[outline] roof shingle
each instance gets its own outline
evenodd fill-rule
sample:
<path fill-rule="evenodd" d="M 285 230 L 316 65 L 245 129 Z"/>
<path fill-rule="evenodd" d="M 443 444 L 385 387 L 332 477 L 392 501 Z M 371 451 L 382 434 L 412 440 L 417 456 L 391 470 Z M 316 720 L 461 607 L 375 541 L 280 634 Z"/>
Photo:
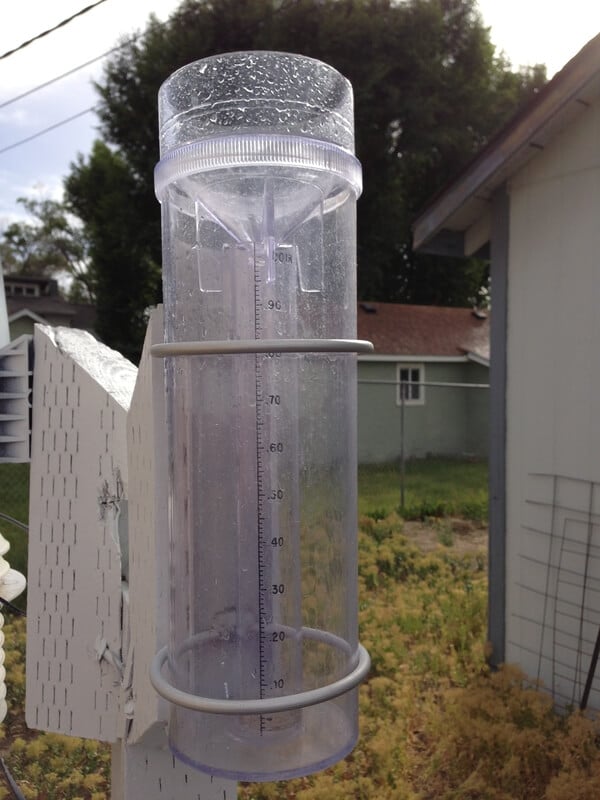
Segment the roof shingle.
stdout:
<path fill-rule="evenodd" d="M 445 357 L 472 354 L 489 362 L 489 316 L 468 308 L 461 308 L 370 302 L 358 304 L 358 337 L 372 341 L 377 355 L 432 356 Z"/>

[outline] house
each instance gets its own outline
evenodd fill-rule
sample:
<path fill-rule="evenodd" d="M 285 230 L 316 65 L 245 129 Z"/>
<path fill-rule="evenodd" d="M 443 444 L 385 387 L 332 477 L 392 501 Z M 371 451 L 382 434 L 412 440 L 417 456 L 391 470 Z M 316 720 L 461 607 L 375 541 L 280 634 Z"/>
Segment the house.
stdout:
<path fill-rule="evenodd" d="M 414 225 L 414 247 L 423 251 L 461 255 L 488 254 L 491 261 L 491 318 L 490 587 L 489 633 L 495 662 L 516 662 L 533 678 L 540 678 L 559 704 L 600 708 L 600 679 L 597 668 L 600 621 L 600 285 L 600 35 L 590 41 L 424 210 Z"/>
<path fill-rule="evenodd" d="M 93 330 L 95 319 L 95 310 L 92 305 L 71 303 L 64 299 L 59 291 L 58 282 L 52 278 L 41 276 L 30 276 L 11 274 L 3 276 L 10 334 L 10 339 L 13 340 L 24 334 L 33 334 L 33 326 L 37 323 Z"/>
<path fill-rule="evenodd" d="M 470 309 L 363 302 L 358 305 L 358 337 L 374 342 L 374 354 L 359 356 L 358 377 L 358 456 L 360 463 L 389 462 L 404 458 L 434 455 L 487 457 L 488 438 L 489 319 L 486 313 Z"/>

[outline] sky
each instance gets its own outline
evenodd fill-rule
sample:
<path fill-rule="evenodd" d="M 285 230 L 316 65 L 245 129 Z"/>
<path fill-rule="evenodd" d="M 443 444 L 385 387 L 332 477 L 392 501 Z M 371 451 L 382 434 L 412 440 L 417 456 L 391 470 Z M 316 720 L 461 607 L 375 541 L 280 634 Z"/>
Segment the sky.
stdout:
<path fill-rule="evenodd" d="M 105 0 L 101 4 L 49 35 L 0 61 L 0 230 L 24 213 L 15 201 L 19 196 L 61 199 L 62 180 L 79 153 L 87 155 L 97 134 L 95 114 L 88 113 L 44 135 L 16 147 L 11 146 L 44 129 L 90 108 L 98 101 L 90 81 L 101 77 L 103 61 L 99 61 L 48 87 L 15 102 L 7 102 L 37 86 L 100 55 L 116 45 L 120 37 L 142 30 L 151 12 L 164 21 L 177 6 L 179 0 Z M 479 7 L 485 24 L 491 28 L 491 38 L 497 49 L 503 51 L 514 67 L 545 62 L 549 78 L 580 50 L 582 46 L 600 31 L 600 3 L 583 0 L 479 0 Z M 96 0 L 16 0 L 0 26 L 0 55 L 92 4 Z"/>
<path fill-rule="evenodd" d="M 103 61 L 99 61 L 23 99 L 2 107 L 5 102 L 100 55 L 118 44 L 120 38 L 143 30 L 151 12 L 163 21 L 179 5 L 178 0 L 106 0 L 63 27 L 5 59 L 0 59 L 0 151 L 21 140 L 95 105 L 97 97 L 91 82 L 101 77 Z M 62 180 L 79 153 L 88 154 L 97 135 L 95 114 L 89 113 L 34 140 L 0 153 L 0 229 L 23 213 L 15 200 L 20 196 L 61 199 Z M 0 55 L 78 12 L 97 0 L 15 0 L 0 26 Z"/>

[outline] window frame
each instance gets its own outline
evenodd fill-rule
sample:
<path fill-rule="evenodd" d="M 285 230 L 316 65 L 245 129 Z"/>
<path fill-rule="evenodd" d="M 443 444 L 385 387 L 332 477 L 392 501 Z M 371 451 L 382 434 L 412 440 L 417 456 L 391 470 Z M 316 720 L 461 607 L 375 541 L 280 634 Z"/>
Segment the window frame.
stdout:
<path fill-rule="evenodd" d="M 420 406 L 425 404 L 425 387 L 423 384 L 425 380 L 425 365 L 422 363 L 408 362 L 398 362 L 396 365 L 396 406 Z M 401 389 L 402 385 L 410 386 L 418 383 L 418 398 L 405 396 L 403 401 L 401 394 Z M 401 381 L 401 370 L 418 370 L 418 380 L 413 380 L 412 374 L 409 381 Z"/>

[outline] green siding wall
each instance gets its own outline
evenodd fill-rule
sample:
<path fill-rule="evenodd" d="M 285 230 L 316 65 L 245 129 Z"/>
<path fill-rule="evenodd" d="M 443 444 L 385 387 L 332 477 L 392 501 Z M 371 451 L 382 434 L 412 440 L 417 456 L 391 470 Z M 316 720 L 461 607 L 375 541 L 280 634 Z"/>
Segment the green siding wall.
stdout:
<path fill-rule="evenodd" d="M 404 410 L 405 458 L 424 457 L 429 455 L 486 457 L 488 450 L 488 390 L 430 386 L 424 386 L 424 405 L 406 405 Z M 359 362 L 358 405 L 358 455 L 360 463 L 373 463 L 399 460 L 401 452 L 401 407 L 396 404 L 396 362 Z M 468 361 L 468 363 L 424 363 L 424 381 L 438 383 L 487 383 L 489 375 L 486 367 Z M 377 384 L 369 381 L 391 381 L 395 383 Z"/>
<path fill-rule="evenodd" d="M 11 341 L 25 334 L 32 335 L 34 331 L 34 321 L 29 317 L 21 317 L 9 323 L 9 329 Z"/>
<path fill-rule="evenodd" d="M 467 417 L 466 444 L 467 452 L 479 457 L 487 457 L 489 446 L 489 389 L 474 389 L 467 391 L 466 397 Z M 469 368 L 466 372 L 466 382 L 471 382 L 485 384 L 489 383 L 489 368 L 475 363 L 463 366 Z"/>

